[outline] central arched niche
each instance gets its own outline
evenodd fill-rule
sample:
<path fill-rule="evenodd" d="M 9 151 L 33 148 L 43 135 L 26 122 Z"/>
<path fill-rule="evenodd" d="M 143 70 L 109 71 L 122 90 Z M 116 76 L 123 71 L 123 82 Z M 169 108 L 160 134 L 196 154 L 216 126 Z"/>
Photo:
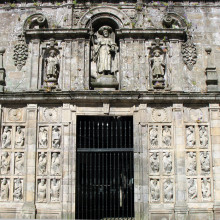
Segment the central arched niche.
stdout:
<path fill-rule="evenodd" d="M 123 25 L 117 17 L 111 14 L 107 13 L 103 13 L 101 14 L 95 15 L 87 22 L 86 27 L 90 29 L 90 85 L 90 89 L 99 90 L 117 90 L 119 86 L 119 43 L 117 38 L 116 40 L 115 30 L 120 28 Z"/>

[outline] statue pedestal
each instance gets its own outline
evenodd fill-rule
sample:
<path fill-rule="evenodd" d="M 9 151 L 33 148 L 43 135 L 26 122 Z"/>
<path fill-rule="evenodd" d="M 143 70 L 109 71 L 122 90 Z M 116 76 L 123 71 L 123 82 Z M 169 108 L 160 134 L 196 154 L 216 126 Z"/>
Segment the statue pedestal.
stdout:
<path fill-rule="evenodd" d="M 45 80 L 45 84 L 44 88 L 49 91 L 53 90 L 57 88 L 57 79 L 47 79 Z"/>
<path fill-rule="evenodd" d="M 113 91 L 118 89 L 119 83 L 117 81 L 116 77 L 112 75 L 104 75 L 99 77 L 98 77 L 95 82 L 91 82 L 91 85 L 94 90 L 111 90 Z"/>
<path fill-rule="evenodd" d="M 165 81 L 162 77 L 162 79 L 154 79 L 152 80 L 153 88 L 156 89 L 164 89 L 165 87 Z"/>
<path fill-rule="evenodd" d="M 5 69 L 4 68 L 0 68 L 0 92 L 4 92 L 5 78 Z"/>

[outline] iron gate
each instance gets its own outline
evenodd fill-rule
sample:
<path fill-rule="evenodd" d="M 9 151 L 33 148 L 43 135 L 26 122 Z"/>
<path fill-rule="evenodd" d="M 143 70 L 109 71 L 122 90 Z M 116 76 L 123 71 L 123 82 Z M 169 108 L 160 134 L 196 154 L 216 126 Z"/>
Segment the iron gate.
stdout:
<path fill-rule="evenodd" d="M 120 218 L 131 219 L 134 215 L 134 198 L 133 175 L 133 118 L 131 117 L 78 116 L 77 121 L 77 136 L 76 179 L 76 219 L 109 219 Z"/>

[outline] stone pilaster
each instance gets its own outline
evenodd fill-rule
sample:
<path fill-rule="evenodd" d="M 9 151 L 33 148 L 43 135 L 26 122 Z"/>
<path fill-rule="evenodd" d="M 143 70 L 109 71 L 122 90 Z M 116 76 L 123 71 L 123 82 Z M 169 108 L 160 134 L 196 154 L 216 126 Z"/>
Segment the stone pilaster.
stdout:
<path fill-rule="evenodd" d="M 36 134 L 37 128 L 37 105 L 35 104 L 28 104 L 27 107 L 27 135 L 26 139 L 27 143 L 26 158 L 25 166 L 26 164 L 26 174 L 24 180 L 24 204 L 22 210 L 22 218 L 31 219 L 35 219 L 36 210 L 35 207 L 36 185 L 36 179 L 35 181 L 36 175 L 36 163 L 35 158 L 36 160 L 37 140 L 37 132 Z"/>
<path fill-rule="evenodd" d="M 186 188 L 187 184 L 185 172 L 185 143 L 184 136 L 185 138 L 184 132 L 185 132 L 184 128 L 183 117 L 183 105 L 181 104 L 173 104 L 174 133 L 175 139 L 174 145 L 175 147 L 175 175 L 176 187 L 175 192 L 176 190 L 175 196 L 176 194 L 175 213 L 175 219 L 177 220 L 181 219 L 185 219 L 187 218 L 187 214 L 186 193 Z"/>

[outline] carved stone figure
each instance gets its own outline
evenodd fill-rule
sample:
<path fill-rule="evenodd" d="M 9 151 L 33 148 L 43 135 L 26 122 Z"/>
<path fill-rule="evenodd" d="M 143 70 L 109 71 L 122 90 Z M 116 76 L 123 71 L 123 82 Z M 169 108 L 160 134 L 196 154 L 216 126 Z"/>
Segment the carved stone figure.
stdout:
<path fill-rule="evenodd" d="M 52 153 L 51 169 L 51 175 L 60 175 L 60 161 L 59 154 L 57 153 Z"/>
<path fill-rule="evenodd" d="M 159 165 L 160 167 L 159 162 L 159 154 L 157 152 L 153 152 L 150 158 L 150 166 L 153 173 L 155 173 L 159 172 Z"/>
<path fill-rule="evenodd" d="M 188 126 L 186 129 L 186 137 L 187 147 L 194 148 L 195 148 L 195 142 L 196 144 L 195 138 L 195 134 L 194 127 L 192 126 Z"/>
<path fill-rule="evenodd" d="M 188 160 L 187 173 L 190 175 L 195 175 L 196 173 L 197 166 L 196 159 L 196 153 L 191 151 L 192 152 L 188 152 Z"/>
<path fill-rule="evenodd" d="M 22 175 L 24 172 L 24 154 L 20 152 L 18 152 L 15 156 L 15 174 L 20 175 Z"/>
<path fill-rule="evenodd" d="M 200 154 L 200 159 L 201 169 L 202 173 L 207 174 L 211 173 L 210 172 L 210 162 L 209 153 L 206 151 L 202 152 Z"/>
<path fill-rule="evenodd" d="M 48 144 L 48 132 L 46 128 L 44 127 L 40 127 L 39 136 L 39 146 L 42 148 L 46 148 Z"/>
<path fill-rule="evenodd" d="M 60 184 L 59 180 L 57 180 L 54 178 L 51 183 L 51 201 L 59 201 L 60 193 Z"/>
<path fill-rule="evenodd" d="M 172 171 L 172 157 L 170 152 L 166 152 L 164 153 L 163 154 L 163 161 L 164 171 L 168 174 L 170 174 Z"/>
<path fill-rule="evenodd" d="M 1 162 L 1 167 L 0 165 L 1 170 L 1 174 L 9 174 L 10 170 L 10 157 L 8 152 L 4 152 L 2 153 Z"/>
<path fill-rule="evenodd" d="M 60 128 L 58 126 L 54 126 L 52 130 L 52 146 L 55 148 L 60 148 L 61 135 Z"/>
<path fill-rule="evenodd" d="M 46 180 L 45 179 L 41 179 L 39 183 L 38 184 L 38 202 L 45 202 L 46 200 Z"/>
<path fill-rule="evenodd" d="M 150 181 L 151 185 L 150 190 L 151 188 L 151 197 L 153 201 L 159 201 L 160 197 L 160 191 L 159 184 L 159 180 L 155 179 L 154 179 Z"/>
<path fill-rule="evenodd" d="M 7 126 L 5 126 L 2 136 L 2 148 L 10 148 L 11 146 L 11 129 Z"/>
<path fill-rule="evenodd" d="M 15 200 L 20 201 L 18 200 L 22 200 L 23 196 L 22 189 L 22 183 L 20 179 L 19 178 L 15 180 L 14 187 L 14 191 L 13 195 Z"/>
<path fill-rule="evenodd" d="M 197 198 L 197 190 L 196 181 L 193 179 L 188 179 L 188 193 L 189 199 L 193 200 Z"/>
<path fill-rule="evenodd" d="M 158 145 L 158 128 L 156 126 L 152 126 L 150 129 L 150 145 L 153 147 L 157 147 Z"/>
<path fill-rule="evenodd" d="M 40 175 L 44 175 L 46 172 L 47 162 L 47 158 L 45 153 L 43 152 L 39 155 L 38 164 L 38 171 Z"/>
<path fill-rule="evenodd" d="M 173 182 L 169 179 L 165 181 L 164 184 L 164 200 L 168 202 L 168 201 L 172 201 L 173 199 Z"/>
<path fill-rule="evenodd" d="M 171 128 L 168 126 L 164 126 L 162 132 L 162 141 L 165 146 L 170 147 L 171 145 Z"/>
<path fill-rule="evenodd" d="M 106 75 L 115 73 L 118 69 L 117 64 L 115 58 L 116 58 L 116 54 L 118 50 L 118 48 L 115 42 L 110 36 L 113 30 L 112 29 L 110 26 L 101 26 L 103 27 L 99 28 L 98 33 L 103 36 L 95 40 L 94 44 L 94 48 L 92 56 L 93 61 L 96 63 L 96 69 L 98 74 L 104 74 Z"/>
<path fill-rule="evenodd" d="M 211 192 L 210 179 L 206 178 L 203 178 L 202 181 L 202 197 L 205 199 L 210 199 L 211 197 Z"/>
<path fill-rule="evenodd" d="M 6 178 L 4 178 L 1 183 L 1 192 L 0 190 L 1 194 L 1 200 L 3 201 L 7 201 L 9 198 L 9 186 L 8 182 Z"/>
<path fill-rule="evenodd" d="M 199 129 L 200 143 L 200 147 L 203 148 L 208 148 L 208 136 L 207 127 L 203 125 L 202 126 L 201 125 Z"/>
<path fill-rule="evenodd" d="M 18 126 L 16 132 L 15 145 L 18 147 L 24 147 L 25 136 L 24 132 L 20 126 Z"/>
<path fill-rule="evenodd" d="M 57 56 L 57 52 L 53 49 L 51 49 L 48 56 L 45 60 L 46 72 L 46 80 L 51 81 L 51 80 L 56 82 L 58 80 L 59 74 L 59 69 L 60 69 L 59 67 L 60 63 L 59 65 L 59 60 Z"/>

